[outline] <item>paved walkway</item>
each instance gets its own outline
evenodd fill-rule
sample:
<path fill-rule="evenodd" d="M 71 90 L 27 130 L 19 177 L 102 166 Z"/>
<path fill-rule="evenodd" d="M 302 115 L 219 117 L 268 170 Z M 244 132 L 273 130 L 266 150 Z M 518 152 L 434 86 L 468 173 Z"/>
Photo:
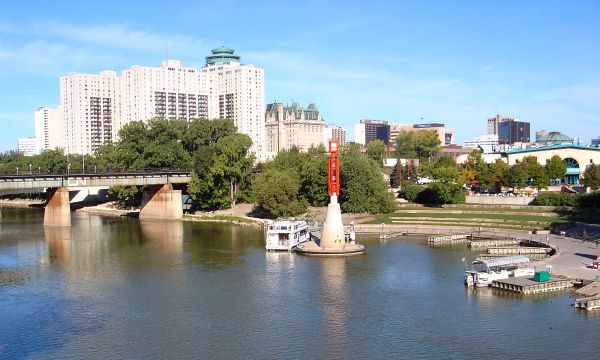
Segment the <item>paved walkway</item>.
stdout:
<path fill-rule="evenodd" d="M 536 240 L 544 243 L 548 243 L 557 247 L 557 254 L 549 258 L 534 263 L 535 269 L 544 269 L 547 264 L 552 265 L 553 270 L 553 274 L 567 276 L 574 279 L 596 280 L 600 278 L 600 270 L 591 268 L 593 258 L 600 254 L 600 245 L 597 241 L 583 240 L 572 237 L 555 235 L 554 234 L 546 235 L 529 234 L 521 232 L 501 232 L 497 231 L 493 234 L 505 234 L 513 237 Z M 589 225 L 595 227 L 598 225 Z"/>

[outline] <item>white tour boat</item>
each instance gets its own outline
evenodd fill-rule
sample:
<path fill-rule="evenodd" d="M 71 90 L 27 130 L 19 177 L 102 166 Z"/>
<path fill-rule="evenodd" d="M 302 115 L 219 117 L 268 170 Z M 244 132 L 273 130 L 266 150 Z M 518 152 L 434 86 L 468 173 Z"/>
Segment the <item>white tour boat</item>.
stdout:
<path fill-rule="evenodd" d="M 512 256 L 486 259 L 484 260 L 477 260 L 472 263 L 472 269 L 466 271 L 465 280 L 465 284 L 468 286 L 473 286 L 482 287 L 489 286 L 495 280 L 505 279 L 511 277 L 534 276 L 534 268 L 523 267 L 530 263 L 530 259 L 528 257 L 521 255 L 516 256 Z"/>
<path fill-rule="evenodd" d="M 266 239 L 266 250 L 282 250 L 291 251 L 299 244 L 310 240 L 310 235 L 306 221 L 290 220 L 283 221 L 277 221 L 269 224 Z"/>

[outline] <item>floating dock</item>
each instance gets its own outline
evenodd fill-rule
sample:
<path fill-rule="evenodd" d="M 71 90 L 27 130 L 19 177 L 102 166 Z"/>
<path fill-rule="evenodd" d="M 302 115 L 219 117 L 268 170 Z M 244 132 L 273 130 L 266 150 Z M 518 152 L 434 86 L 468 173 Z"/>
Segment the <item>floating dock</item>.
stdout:
<path fill-rule="evenodd" d="M 537 254 L 541 254 L 545 255 L 551 252 L 554 249 L 547 247 L 491 247 L 487 249 L 488 254 L 505 256 L 508 255 Z"/>
<path fill-rule="evenodd" d="M 379 239 L 382 239 L 395 238 L 403 236 L 408 235 L 408 232 L 406 231 L 396 231 L 398 232 L 394 232 L 384 233 L 379 235 Z"/>
<path fill-rule="evenodd" d="M 595 296 L 576 299 L 574 305 L 575 308 L 579 308 L 584 309 L 589 311 L 594 310 L 600 309 L 600 295 L 595 295 Z"/>
<path fill-rule="evenodd" d="M 600 281 L 593 281 L 586 285 L 575 291 L 575 294 L 583 297 L 577 298 L 574 304 L 575 308 L 579 308 L 587 310 L 593 310 L 600 309 Z"/>
<path fill-rule="evenodd" d="M 438 244 L 443 243 L 450 243 L 463 242 L 467 240 L 467 235 L 465 234 L 455 234 L 451 235 L 447 235 L 433 236 L 428 237 L 428 243 Z"/>
<path fill-rule="evenodd" d="M 467 243 L 468 246 L 472 248 L 486 248 L 502 246 L 517 246 L 521 243 L 516 239 L 489 239 L 487 240 L 469 240 Z"/>
<path fill-rule="evenodd" d="M 572 289 L 573 285 L 571 280 L 555 277 L 550 277 L 550 280 L 543 282 L 534 281 L 532 277 L 515 277 L 511 278 L 494 280 L 491 285 L 492 288 L 513 292 L 526 295 L 531 294 L 536 294 L 559 291 Z"/>

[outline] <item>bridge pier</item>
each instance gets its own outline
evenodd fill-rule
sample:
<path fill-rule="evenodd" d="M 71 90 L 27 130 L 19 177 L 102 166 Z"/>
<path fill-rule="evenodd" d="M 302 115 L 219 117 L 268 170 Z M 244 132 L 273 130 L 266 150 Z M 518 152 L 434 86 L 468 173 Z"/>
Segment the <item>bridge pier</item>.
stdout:
<path fill-rule="evenodd" d="M 66 227 L 71 226 L 71 220 L 69 196 L 69 191 L 67 187 L 60 187 L 58 188 L 51 188 L 47 189 L 47 200 L 45 208 L 44 221 L 44 225 L 51 226 L 57 226 Z"/>
<path fill-rule="evenodd" d="M 181 190 L 173 190 L 172 183 L 154 186 L 148 189 L 143 192 L 142 202 L 139 217 L 141 219 L 181 219 L 183 214 L 182 195 Z"/>

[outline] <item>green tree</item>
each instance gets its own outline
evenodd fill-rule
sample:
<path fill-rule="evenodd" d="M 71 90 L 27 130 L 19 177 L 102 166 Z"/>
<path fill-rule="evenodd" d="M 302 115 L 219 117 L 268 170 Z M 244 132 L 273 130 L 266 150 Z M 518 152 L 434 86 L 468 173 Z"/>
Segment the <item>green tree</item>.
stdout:
<path fill-rule="evenodd" d="M 545 167 L 545 171 L 549 179 L 553 180 L 565 178 L 564 177 L 566 174 L 567 168 L 566 164 L 559 155 L 554 155 L 547 161 Z"/>
<path fill-rule="evenodd" d="M 226 136 L 235 134 L 238 131 L 232 121 L 227 119 L 217 119 L 213 120 L 203 119 L 196 119 L 189 123 L 187 130 L 184 134 L 182 141 L 184 147 L 188 153 L 192 154 L 201 147 L 206 146 L 216 145 L 218 140 Z"/>
<path fill-rule="evenodd" d="M 584 172 L 582 182 L 583 186 L 589 187 L 593 190 L 598 190 L 600 187 L 600 164 L 590 164 Z"/>
<path fill-rule="evenodd" d="M 529 178 L 527 172 L 522 163 L 517 163 L 509 168 L 505 180 L 505 184 L 513 188 L 513 190 L 523 188 L 527 186 Z"/>
<path fill-rule="evenodd" d="M 396 152 L 398 157 L 405 158 L 417 158 L 421 161 L 431 159 L 438 152 L 441 145 L 437 132 L 432 130 L 409 131 L 405 130 L 401 130 L 398 135 L 396 141 L 397 141 Z"/>
<path fill-rule="evenodd" d="M 256 198 L 258 206 L 266 211 L 274 217 L 294 216 L 305 212 L 307 207 L 306 201 L 300 199 L 298 193 L 300 185 L 298 177 L 277 169 L 268 169 L 256 177 L 253 186 L 253 192 Z"/>
<path fill-rule="evenodd" d="M 503 160 L 501 159 L 496 159 L 490 166 L 490 170 L 492 174 L 492 175 L 495 179 L 496 184 L 501 186 L 501 185 L 506 183 L 506 179 L 509 168 L 508 164 Z"/>
<path fill-rule="evenodd" d="M 377 213 L 387 213 L 393 211 L 395 207 L 395 201 L 393 193 L 387 191 L 387 185 L 385 181 L 378 165 L 366 156 L 354 151 L 343 151 L 340 156 L 340 174 L 341 180 L 340 201 L 343 211 L 353 213 L 359 213 L 366 212 L 374 214 Z"/>
<path fill-rule="evenodd" d="M 370 142 L 367 146 L 367 155 L 373 160 L 381 166 L 383 166 L 383 161 L 385 153 L 386 146 L 384 142 L 381 140 L 377 139 Z"/>
<path fill-rule="evenodd" d="M 405 199 L 410 202 L 415 202 L 419 194 L 423 189 L 424 188 L 414 183 L 408 183 L 405 185 L 403 185 L 401 191 L 399 192 L 399 196 Z"/>
<path fill-rule="evenodd" d="M 400 186 L 402 178 L 403 167 L 404 167 L 401 162 L 398 158 L 396 164 L 394 167 L 390 175 L 390 186 L 393 188 L 397 188 Z"/>
<path fill-rule="evenodd" d="M 136 207 L 140 206 L 142 200 L 143 192 L 143 187 L 139 186 L 115 186 L 108 189 L 108 194 L 115 196 L 117 199 L 116 203 L 118 208 L 124 209 Z"/>
<path fill-rule="evenodd" d="M 216 145 L 216 158 L 210 170 L 213 174 L 222 177 L 224 181 L 229 184 L 230 203 L 235 206 L 239 188 L 250 184 L 253 160 L 253 156 L 248 156 L 248 152 L 252 144 L 251 138 L 245 134 L 235 134 L 225 136 L 219 139 Z"/>
<path fill-rule="evenodd" d="M 460 175 L 458 169 L 455 167 L 440 167 L 436 168 L 433 168 L 431 173 L 433 178 L 435 182 L 445 183 L 446 184 L 450 184 L 454 183 L 455 184 L 460 182 Z"/>
<path fill-rule="evenodd" d="M 460 171 L 454 166 L 448 166 L 446 167 L 438 167 L 432 169 L 432 175 L 434 182 L 429 187 L 432 197 L 431 201 L 439 204 L 458 203 L 464 203 L 465 199 L 462 189 Z"/>
<path fill-rule="evenodd" d="M 549 181 L 549 178 L 543 166 L 539 164 L 535 156 L 528 156 L 524 157 L 520 163 L 523 167 L 528 179 L 528 184 L 538 189 L 546 188 Z"/>
<path fill-rule="evenodd" d="M 465 202 L 465 198 L 464 194 L 460 185 L 452 183 L 434 182 L 428 187 L 435 193 L 435 202 L 439 204 L 459 204 Z"/>
<path fill-rule="evenodd" d="M 302 164 L 300 172 L 300 191 L 301 197 L 307 201 L 311 206 L 323 206 L 327 204 L 329 199 L 327 191 L 328 182 L 327 181 L 328 161 L 324 146 L 320 144 L 320 146 L 309 148 L 307 155 L 307 160 Z"/>
<path fill-rule="evenodd" d="M 440 157 L 436 160 L 434 164 L 434 168 L 449 167 L 457 167 L 456 162 L 454 158 L 450 156 L 446 155 Z"/>

